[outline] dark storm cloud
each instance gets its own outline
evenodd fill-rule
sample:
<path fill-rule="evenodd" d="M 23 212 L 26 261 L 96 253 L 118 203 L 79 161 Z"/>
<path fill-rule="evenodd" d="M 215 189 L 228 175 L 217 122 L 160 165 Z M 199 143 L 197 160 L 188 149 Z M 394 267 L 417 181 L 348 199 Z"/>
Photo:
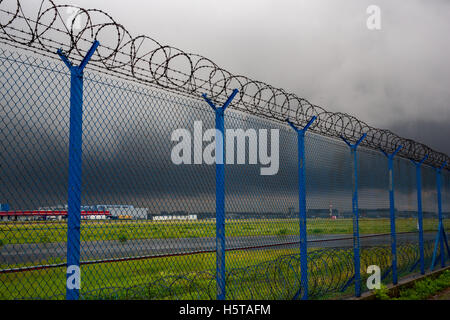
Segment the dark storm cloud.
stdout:
<path fill-rule="evenodd" d="M 450 153 L 448 139 L 449 130 L 450 72 L 449 55 L 450 1 L 364 1 L 260 1 L 128 1 L 125 8 L 122 1 L 78 0 L 69 3 L 105 10 L 134 35 L 144 34 L 187 51 L 202 54 L 235 74 L 243 74 L 295 93 L 331 111 L 347 112 L 360 118 L 371 125 L 389 129 L 408 138 L 414 138 L 440 151 Z M 193 102 L 174 103 L 166 97 L 134 94 L 125 90 L 115 91 L 106 85 L 90 85 L 87 80 L 85 116 L 86 133 L 84 137 L 83 203 L 127 203 L 148 207 L 154 212 L 165 210 L 215 211 L 214 166 L 175 166 L 170 161 L 170 133 L 175 128 L 192 128 L 193 121 L 201 119 L 212 125 L 212 115 L 193 108 Z M 68 102 L 67 79 L 61 76 L 51 95 L 33 92 L 29 83 L 38 81 L 27 73 L 23 73 L 23 84 L 16 84 L 14 99 L 4 93 L 2 104 L 4 115 L 1 134 L 2 153 L 1 182 L 2 197 L 18 209 L 65 203 L 67 183 Z M 251 210 L 260 206 L 269 211 L 297 207 L 296 152 L 295 139 L 285 133 L 281 137 L 279 175 L 272 177 L 259 176 L 259 166 L 234 166 L 227 169 L 227 204 L 233 210 Z M 317 208 L 337 207 L 347 209 L 351 206 L 351 173 L 348 150 L 331 141 L 315 141 L 314 146 L 307 146 L 308 205 Z M 386 194 L 386 177 L 381 158 L 367 160 L 361 170 L 367 174 L 361 177 L 361 207 L 386 207 L 386 200 L 371 204 L 370 199 Z M 382 31 L 369 31 L 366 27 L 366 7 L 371 4 L 379 5 L 382 13 Z M 37 116 L 29 118 L 24 109 Z M 39 86 L 45 93 L 48 85 Z M 413 193 L 405 188 L 404 195 Z M 57 113 L 61 118 L 52 118 Z"/>
<path fill-rule="evenodd" d="M 234 74 L 242 74 L 297 94 L 328 110 L 349 113 L 373 126 L 390 129 L 392 122 L 406 122 L 417 119 L 439 122 L 443 125 L 449 120 L 450 82 L 450 38 L 446 35 L 450 27 L 450 1 L 444 0 L 427 1 L 423 0 L 350 0 L 346 1 L 324 0 L 311 1 L 307 0 L 232 0 L 228 1 L 192 0 L 155 0 L 151 1 L 129 0 L 126 7 L 122 1 L 96 0 L 71 0 L 71 4 L 83 7 L 100 9 L 108 13 L 134 35 L 145 34 L 164 44 L 172 45 L 185 51 L 203 55 Z M 369 5 L 378 5 L 381 10 L 381 31 L 369 31 L 366 26 L 367 15 L 366 10 Z M 37 3 L 29 2 L 24 10 L 37 11 Z M 69 1 L 57 0 L 61 4 Z"/>
<path fill-rule="evenodd" d="M 390 127 L 392 131 L 400 135 L 405 136 L 423 143 L 429 145 L 430 147 L 450 155 L 450 116 L 446 119 L 437 120 L 423 119 L 412 119 L 408 121 L 405 120 L 391 123 L 389 127 Z"/>
<path fill-rule="evenodd" d="M 213 211 L 215 203 L 215 167 L 206 165 L 173 165 L 169 155 L 174 144 L 170 139 L 173 130 L 183 128 L 192 132 L 194 121 L 201 120 L 205 129 L 213 127 L 213 114 L 207 105 L 184 98 L 182 99 L 150 89 L 132 90 L 123 84 L 86 72 L 83 127 L 83 170 L 82 203 L 87 204 L 112 203 L 124 203 L 148 207 L 153 212 L 178 210 L 195 211 Z M 50 86 L 46 85 L 43 79 L 53 79 L 56 63 L 43 71 L 37 66 L 29 66 L 9 61 L 2 68 L 14 70 L 19 77 L 0 77 L 3 84 L 3 110 L 5 114 L 1 122 L 1 144 L 5 152 L 0 155 L 2 161 L 1 182 L 2 198 L 15 209 L 34 209 L 41 206 L 64 204 L 67 196 L 68 148 L 68 91 L 63 89 L 69 84 L 63 78 Z M 256 210 L 269 211 L 284 211 L 297 206 L 297 166 L 296 135 L 287 127 L 237 113 L 230 110 L 226 118 L 226 127 L 249 129 L 280 128 L 280 168 L 277 175 L 268 177 L 260 175 L 259 166 L 241 165 L 226 166 L 226 190 L 229 208 L 234 211 Z M 350 196 L 348 180 L 349 172 L 342 167 L 349 167 L 347 150 L 342 148 L 342 143 L 333 143 L 322 137 L 308 136 L 307 149 L 313 151 L 308 154 L 307 164 L 308 193 L 312 200 L 311 207 L 327 207 L 330 201 L 337 202 L 344 191 Z M 322 194 L 326 193 L 330 196 L 324 205 Z M 332 191 L 332 186 L 339 186 L 337 191 Z"/>
<path fill-rule="evenodd" d="M 70 3 L 85 7 L 102 9 L 110 14 L 134 35 L 145 34 L 164 44 L 172 45 L 186 51 L 201 54 L 235 74 L 242 74 L 297 94 L 328 110 L 349 113 L 373 126 L 390 129 L 393 122 L 406 122 L 417 119 L 440 122 L 443 127 L 449 120 L 450 82 L 450 38 L 446 35 L 450 27 L 450 1 L 398 0 L 352 0 L 346 1 L 324 0 L 289 0 L 277 1 L 263 0 L 231 1 L 181 0 L 128 1 L 126 8 L 121 1 L 95 0 L 75 0 Z M 381 10 L 381 31 L 369 31 L 366 26 L 367 15 L 366 10 L 369 5 L 378 5 Z"/>

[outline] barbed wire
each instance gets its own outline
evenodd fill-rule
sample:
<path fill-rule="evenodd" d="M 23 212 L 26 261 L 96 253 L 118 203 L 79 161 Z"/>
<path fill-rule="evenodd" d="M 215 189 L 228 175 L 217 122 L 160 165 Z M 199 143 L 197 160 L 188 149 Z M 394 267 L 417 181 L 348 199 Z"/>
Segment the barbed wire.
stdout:
<path fill-rule="evenodd" d="M 301 263 L 299 254 L 287 254 L 280 256 L 273 260 L 239 268 L 231 268 L 226 272 L 227 294 L 227 299 L 236 300 L 242 299 L 259 300 L 286 300 L 297 299 L 302 296 L 303 287 L 301 283 Z M 131 300 L 159 300 L 163 299 L 182 300 L 216 300 L 216 286 L 215 271 L 201 271 L 182 274 L 173 274 L 162 276 L 147 283 L 126 287 L 117 286 L 100 288 L 81 292 L 81 299 L 88 300 L 118 300 L 122 299 Z M 353 283 L 354 270 L 353 257 L 353 248 L 334 247 L 311 250 L 308 254 L 309 294 L 310 298 L 318 299 L 331 295 L 345 294 Z M 363 247 L 361 251 L 361 270 L 366 270 L 369 265 L 378 265 L 383 272 L 382 280 L 389 282 L 389 270 L 392 264 L 392 257 L 390 244 Z M 419 269 L 419 247 L 418 243 L 404 242 L 397 246 L 398 271 L 401 276 L 409 274 Z M 432 259 L 434 241 L 424 241 L 425 263 L 429 265 Z M 361 284 L 365 283 L 370 274 L 363 272 L 361 280 Z M 46 299 L 64 299 L 64 294 L 59 294 Z"/>
<path fill-rule="evenodd" d="M 217 65 L 211 60 L 203 56 L 186 52 L 172 46 L 164 45 L 145 35 L 133 37 L 125 27 L 114 20 L 109 14 L 97 9 L 86 9 L 70 5 L 57 5 L 51 0 L 42 0 L 37 13 L 27 13 L 22 0 L 8 1 L 0 0 L 0 41 L 6 43 L 56 57 L 56 50 L 61 48 L 72 61 L 80 61 L 94 40 L 99 40 L 101 44 L 89 64 L 89 68 L 125 77 L 139 82 L 153 85 L 198 97 L 205 92 L 213 101 L 224 102 L 236 87 L 239 91 L 230 108 L 283 123 L 287 119 L 299 126 L 305 125 L 313 115 L 318 118 L 310 128 L 313 132 L 330 137 L 344 137 L 351 141 L 357 141 L 364 133 L 368 135 L 361 145 L 378 150 L 394 151 L 398 145 L 403 145 L 398 155 L 418 161 L 428 154 L 427 165 L 440 166 L 446 161 L 450 170 L 450 158 L 445 154 L 434 150 L 424 144 L 397 135 L 389 130 L 371 127 L 365 122 L 345 113 L 331 112 L 281 88 L 276 88 L 268 84 L 240 75 L 235 75 Z M 68 9 L 77 11 L 71 18 L 66 16 Z"/>

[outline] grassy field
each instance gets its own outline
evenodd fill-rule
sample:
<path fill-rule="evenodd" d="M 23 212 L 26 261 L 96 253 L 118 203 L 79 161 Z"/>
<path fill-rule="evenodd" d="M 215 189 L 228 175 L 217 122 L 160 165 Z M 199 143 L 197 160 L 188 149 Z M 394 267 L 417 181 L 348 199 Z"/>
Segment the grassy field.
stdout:
<path fill-rule="evenodd" d="M 81 267 L 82 276 L 81 291 L 85 299 L 208 299 L 215 296 L 215 283 L 214 279 L 215 261 L 215 253 L 204 253 L 187 256 L 180 256 L 87 265 Z M 272 249 L 270 250 L 235 251 L 227 252 L 226 263 L 229 273 L 227 279 L 228 298 L 235 299 L 292 299 L 300 285 L 300 264 L 298 258 L 298 249 Z M 353 293 L 351 285 L 342 294 L 340 290 L 352 275 L 352 248 L 333 250 L 309 249 L 309 282 L 311 297 L 324 298 Z M 0 274 L 0 299 L 41 298 L 64 298 L 65 282 L 65 267 L 6 274 Z M 382 250 L 362 249 L 361 254 L 361 265 L 362 283 L 365 283 L 367 265 L 378 264 L 385 271 L 390 264 L 390 248 Z M 414 256 L 418 248 L 411 247 L 399 250 L 398 262 L 400 274 L 404 271 L 409 273 L 409 267 L 414 260 L 408 257 Z M 431 250 L 426 250 L 427 256 Z M 390 282 L 390 276 L 385 281 Z"/>
<path fill-rule="evenodd" d="M 434 296 L 445 290 L 447 291 L 443 298 L 446 300 L 450 299 L 449 291 L 448 290 L 450 287 L 450 270 L 447 270 L 436 278 L 426 278 L 422 280 L 416 282 L 412 287 L 406 288 L 401 288 L 398 293 L 394 297 L 385 286 L 375 291 L 376 299 L 381 300 L 424 300 L 429 299 Z"/>
<path fill-rule="evenodd" d="M 96 264 L 82 266 L 82 291 L 86 298 L 133 298 L 137 297 L 163 299 L 205 299 L 214 294 L 215 284 L 211 275 L 215 269 L 215 253 L 203 253 L 192 255 Z M 234 276 L 227 282 L 230 292 L 236 292 L 235 298 L 268 298 L 277 299 L 292 298 L 293 290 L 298 287 L 298 277 L 293 271 L 293 266 L 289 263 L 272 263 L 286 256 L 298 254 L 298 249 L 271 249 L 244 251 L 231 251 L 226 254 L 227 268 L 233 268 Z M 191 237 L 215 237 L 215 221 L 177 222 L 131 221 L 83 221 L 81 231 L 82 241 L 99 240 L 112 240 L 127 241 L 133 239 Z M 65 267 L 6 274 L 0 274 L 0 299 L 14 299 L 26 297 L 48 298 L 57 295 L 64 298 L 65 278 Z M 0 224 L 0 253 L 2 245 L 18 243 L 45 243 L 66 241 L 66 227 L 64 222 L 9 222 Z M 226 231 L 227 236 L 290 235 L 298 235 L 298 220 L 227 220 Z M 318 296 L 327 297 L 346 281 L 351 265 L 347 265 L 349 260 L 348 254 L 336 260 L 331 256 L 310 267 L 316 270 L 310 288 L 330 287 L 331 291 L 319 292 Z M 308 224 L 308 234 L 352 234 L 352 219 L 309 219 Z M 381 233 L 390 233 L 390 219 L 360 219 L 360 234 Z M 416 219 L 397 219 L 397 232 L 416 231 Z M 433 219 L 424 219 L 424 231 L 436 231 L 438 222 Z M 379 259 L 385 262 L 390 260 L 389 254 L 382 253 Z M 261 268 L 261 272 L 247 272 L 252 265 Z M 42 261 L 42 263 L 65 263 L 61 258 L 50 261 Z M 374 257 L 365 258 L 366 253 L 361 252 L 362 261 L 370 261 Z M 129 288 L 135 286 L 140 286 L 132 290 L 134 297 L 127 290 L 118 288 Z M 12 268 L 16 266 L 2 264 L 0 268 Z M 406 263 L 399 255 L 399 265 Z M 275 268 L 272 273 L 267 271 L 271 268 Z M 101 291 L 92 291 L 100 288 L 105 288 Z M 148 286 L 156 281 L 156 285 Z M 445 227 L 449 227 L 448 220 Z"/>
<path fill-rule="evenodd" d="M 88 292 L 98 288 L 121 287 L 130 287 L 150 283 L 158 279 L 190 273 L 215 270 L 215 253 L 210 253 L 191 255 L 119 262 L 85 265 L 81 267 L 82 277 L 82 292 Z M 64 294 L 66 277 L 64 268 L 47 269 L 18 273 L 0 274 L 0 299 L 15 299 L 25 297 L 45 297 L 60 294 Z M 226 256 L 226 262 L 228 266 L 235 268 L 245 267 L 249 265 L 254 265 L 266 261 L 274 260 L 281 255 L 298 253 L 298 249 L 283 249 L 279 250 L 244 251 L 234 252 L 228 252 Z M 211 280 L 211 276 L 206 276 L 203 280 L 200 276 L 197 283 L 206 287 Z M 192 288 L 185 291 L 184 295 L 195 294 Z M 154 292 L 161 298 L 165 297 L 164 292 Z"/>
<path fill-rule="evenodd" d="M 203 221 L 163 222 L 142 220 L 138 221 L 83 221 L 81 225 L 81 241 L 110 240 L 124 241 L 136 239 L 215 237 L 215 221 Z M 49 222 L 6 222 L 0 223 L 0 247 L 7 244 L 64 242 L 67 238 L 66 222 Z M 226 226 L 226 235 L 231 237 L 242 236 L 274 236 L 295 235 L 299 233 L 298 220 L 293 219 L 262 220 L 228 220 Z M 307 231 L 309 235 L 331 234 L 352 234 L 353 223 L 351 219 L 340 219 L 336 220 L 326 219 L 309 219 L 307 225 Z M 360 219 L 360 234 L 390 233 L 390 219 Z M 417 231 L 417 220 L 412 218 L 398 218 L 396 224 L 397 232 L 408 232 Z M 424 231 L 437 231 L 437 219 L 424 219 Z M 446 228 L 450 228 L 450 222 L 445 220 Z"/>

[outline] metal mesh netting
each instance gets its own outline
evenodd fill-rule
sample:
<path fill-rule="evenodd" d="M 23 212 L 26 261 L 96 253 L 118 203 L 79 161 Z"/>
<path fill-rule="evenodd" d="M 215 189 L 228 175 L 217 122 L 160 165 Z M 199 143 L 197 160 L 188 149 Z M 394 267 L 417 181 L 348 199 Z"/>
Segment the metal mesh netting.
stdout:
<path fill-rule="evenodd" d="M 447 239 L 447 250 L 448 248 L 448 242 L 450 226 L 450 172 L 448 171 L 443 171 L 442 174 L 442 205 L 443 225 Z"/>
<path fill-rule="evenodd" d="M 7 202 L 12 210 L 25 214 L 56 203 L 65 203 L 67 199 L 67 174 L 68 114 L 67 110 L 69 89 L 69 76 L 62 67 L 48 61 L 6 52 L 2 48 L 0 65 L 1 93 L 1 105 L 0 138 L 2 149 L 0 157 L 1 168 L 0 189 L 2 203 Z M 64 286 L 54 287 L 54 280 L 64 284 L 65 275 L 64 266 L 65 258 L 61 259 L 52 254 L 58 252 L 63 255 L 66 249 L 66 244 L 62 242 L 49 246 L 54 239 L 66 239 L 66 226 L 62 223 L 45 221 L 41 218 L 31 223 L 26 222 L 27 216 L 16 215 L 11 217 L 2 216 L 0 237 L 1 245 L 0 252 L 1 256 L 0 263 L 2 270 L 29 266 L 30 271 L 25 273 L 17 272 L 1 273 L 0 298 L 9 299 L 34 296 L 38 291 L 41 298 L 64 291 Z M 45 264 L 60 264 L 61 267 L 43 270 L 39 267 Z M 61 107 L 57 112 L 57 105 Z"/>
<path fill-rule="evenodd" d="M 380 152 L 364 148 L 358 149 L 358 187 L 360 223 L 361 243 L 361 270 L 362 288 L 364 292 L 369 289 L 364 285 L 368 276 L 367 271 L 369 264 L 371 253 L 371 249 L 388 251 L 390 254 L 377 254 L 371 259 L 376 261 L 375 265 L 379 266 L 382 273 L 381 278 L 382 282 L 386 282 L 386 277 L 392 262 L 390 239 L 389 189 L 388 168 L 388 159 Z"/>
<path fill-rule="evenodd" d="M 298 214 L 296 150 L 289 148 L 296 140 L 296 135 L 284 126 L 252 116 L 229 110 L 225 116 L 225 154 L 226 162 L 225 173 L 226 229 L 227 250 L 233 250 L 226 254 L 226 267 L 232 271 L 227 273 L 227 297 L 235 299 L 291 299 L 300 286 L 294 274 L 284 274 L 290 267 L 277 263 L 266 263 L 282 256 L 299 256 L 299 225 Z M 276 174 L 263 175 L 265 171 Z M 278 140 L 280 153 L 276 148 Z M 277 268 L 285 269 L 278 273 Z"/>
<path fill-rule="evenodd" d="M 389 192 L 388 161 L 384 155 L 380 152 L 364 148 L 358 149 L 358 181 L 359 211 L 361 220 L 360 229 L 361 234 L 372 234 L 377 233 L 382 234 L 386 234 L 390 233 L 389 206 Z M 365 226 L 363 221 L 367 221 L 367 226 Z M 375 231 L 372 225 L 377 226 Z M 389 243 L 389 238 L 386 242 Z"/>
<path fill-rule="evenodd" d="M 424 226 L 424 230 L 432 231 L 434 234 L 438 229 L 438 223 L 439 225 L 438 214 L 437 196 L 436 185 L 436 172 L 434 168 L 425 165 L 422 169 L 422 196 L 423 206 Z"/>
<path fill-rule="evenodd" d="M 444 226 L 446 231 L 450 229 L 450 225 L 449 221 L 450 217 L 450 173 L 447 171 L 443 171 L 442 178 L 443 184 L 442 182 L 443 188 L 442 207 L 444 222 Z"/>
<path fill-rule="evenodd" d="M 0 12 L 2 16 L 0 27 L 0 42 L 52 57 L 60 47 L 72 61 L 80 61 L 93 42 L 99 40 L 101 43 L 91 60 L 89 68 L 142 83 L 156 85 L 167 90 L 172 90 L 197 96 L 205 92 L 216 101 L 224 101 L 235 87 L 240 93 L 233 103 L 233 108 L 255 115 L 282 122 L 287 118 L 299 125 L 305 125 L 311 115 L 317 116 L 317 122 L 309 129 L 316 133 L 337 138 L 343 136 L 349 139 L 358 139 L 363 133 L 367 134 L 364 145 L 376 150 L 380 148 L 387 149 L 396 148 L 398 144 L 402 144 L 401 156 L 418 160 L 427 155 L 426 163 L 435 166 L 440 166 L 450 161 L 448 156 L 414 140 L 403 138 L 388 130 L 376 128 L 353 116 L 339 112 L 331 112 L 281 88 L 241 75 L 232 74 L 206 57 L 188 52 L 161 43 L 147 35 L 134 35 L 109 14 L 98 9 L 82 8 L 68 4 L 58 4 L 51 0 L 33 1 L 0 1 Z"/>
<path fill-rule="evenodd" d="M 416 169 L 415 165 L 409 160 L 402 158 L 396 158 L 394 161 L 395 201 L 396 209 L 396 217 L 404 223 L 396 224 L 396 233 L 406 233 L 411 232 L 416 233 L 418 232 L 417 217 L 417 192 Z M 418 238 L 418 234 L 414 235 L 416 241 Z"/>
<path fill-rule="evenodd" d="M 351 205 L 352 189 L 352 173 L 350 152 L 347 147 L 343 142 L 313 134 L 307 134 L 305 140 L 305 149 L 306 157 L 305 161 L 307 214 L 308 222 L 308 236 L 314 241 L 324 240 L 333 234 L 332 239 L 337 237 L 333 235 L 344 235 L 352 234 L 352 209 Z"/>
<path fill-rule="evenodd" d="M 214 127 L 214 111 L 202 100 L 88 71 L 84 76 L 83 143 L 81 205 L 81 299 L 216 299 L 216 211 L 215 168 L 207 151 L 214 138 L 206 133 Z M 0 143 L 3 151 L 0 155 L 0 203 L 8 203 L 8 209 L 2 206 L 0 228 L 0 299 L 40 298 L 64 299 L 66 290 L 67 216 L 70 75 L 62 63 L 0 49 L 0 86 L 1 98 Z M 225 165 L 226 299 L 296 299 L 302 296 L 300 246 L 297 135 L 288 126 L 229 109 L 225 116 L 226 132 L 241 130 L 249 136 L 238 135 L 234 142 L 234 164 Z M 323 298 L 352 292 L 353 274 L 352 158 L 349 147 L 341 141 L 308 132 L 305 139 L 305 165 L 308 253 L 309 297 Z M 358 152 L 359 199 L 361 245 L 361 271 L 364 287 L 368 265 L 377 264 L 383 269 L 385 282 L 391 262 L 387 159 L 379 152 L 359 147 Z M 402 276 L 415 271 L 418 259 L 416 184 L 414 167 L 407 159 L 395 158 L 394 168 L 399 270 Z M 422 168 L 426 264 L 430 265 L 434 239 L 438 226 L 436 197 L 436 173 L 433 167 Z M 442 176 L 443 219 L 448 227 L 450 180 L 446 170 Z M 182 151 L 175 148 L 183 140 L 190 146 Z M 279 150 L 274 148 L 275 134 L 279 133 Z M 190 163 L 175 164 L 174 157 Z M 256 149 L 252 150 L 251 139 L 258 141 Z M 271 175 L 263 175 L 261 170 L 273 170 Z M 243 154 L 236 151 L 243 140 Z M 261 141 L 268 141 L 262 151 Z"/>
<path fill-rule="evenodd" d="M 215 231 L 214 224 L 214 167 L 206 165 L 177 166 L 171 162 L 171 132 L 178 128 L 190 128 L 194 119 L 201 119 L 209 128 L 213 123 L 213 113 L 201 102 L 169 95 L 163 92 L 93 74 L 86 74 L 84 102 L 82 212 L 86 214 L 81 225 L 81 255 L 84 290 L 111 287 L 130 287 L 135 284 L 148 283 L 167 276 L 214 270 Z M 9 131 L 2 130 L 2 144 L 9 153 L 2 155 L 2 198 L 7 200 L 12 210 L 25 214 L 29 211 L 36 216 L 14 216 L 19 220 L 34 220 L 6 222 L 2 226 L 2 267 L 6 269 L 33 266 L 39 270 L 7 274 L 12 283 L 2 282 L 4 298 L 45 297 L 64 293 L 65 274 L 60 269 L 48 268 L 50 264 L 65 264 L 67 231 L 65 219 L 67 196 L 68 93 L 59 87 L 68 85 L 67 74 L 54 64 L 30 58 L 18 63 L 19 55 L 3 53 L 3 86 L 6 117 L 2 117 L 2 126 Z M 45 283 L 37 283 L 35 276 L 42 277 Z M 49 214 L 37 216 L 43 210 Z"/>

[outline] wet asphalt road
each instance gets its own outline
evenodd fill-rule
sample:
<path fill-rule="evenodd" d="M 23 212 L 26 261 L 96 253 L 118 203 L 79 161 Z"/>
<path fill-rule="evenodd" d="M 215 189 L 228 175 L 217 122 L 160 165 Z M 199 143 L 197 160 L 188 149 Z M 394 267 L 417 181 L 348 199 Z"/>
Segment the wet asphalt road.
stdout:
<path fill-rule="evenodd" d="M 202 238 L 143 239 L 135 240 L 129 240 L 123 243 L 115 240 L 82 242 L 81 249 L 81 260 L 117 259 L 117 258 L 160 255 L 170 255 L 215 250 L 215 238 L 204 237 Z M 21 263 L 42 262 L 51 258 L 66 258 L 66 242 L 58 243 L 16 244 L 3 245 L 0 249 L 0 264 L 11 265 Z M 248 236 L 244 237 L 230 237 L 226 239 L 226 249 L 247 248 L 253 250 L 291 248 L 299 247 L 298 236 Z M 329 247 L 352 247 L 351 235 L 326 234 L 308 237 L 308 247 L 314 248 Z M 362 247 L 376 245 L 390 245 L 390 234 L 367 238 L 361 235 L 360 243 Z M 402 242 L 418 243 L 418 234 L 414 233 L 397 234 L 398 245 Z M 435 239 L 435 233 L 424 233 L 424 241 Z"/>

